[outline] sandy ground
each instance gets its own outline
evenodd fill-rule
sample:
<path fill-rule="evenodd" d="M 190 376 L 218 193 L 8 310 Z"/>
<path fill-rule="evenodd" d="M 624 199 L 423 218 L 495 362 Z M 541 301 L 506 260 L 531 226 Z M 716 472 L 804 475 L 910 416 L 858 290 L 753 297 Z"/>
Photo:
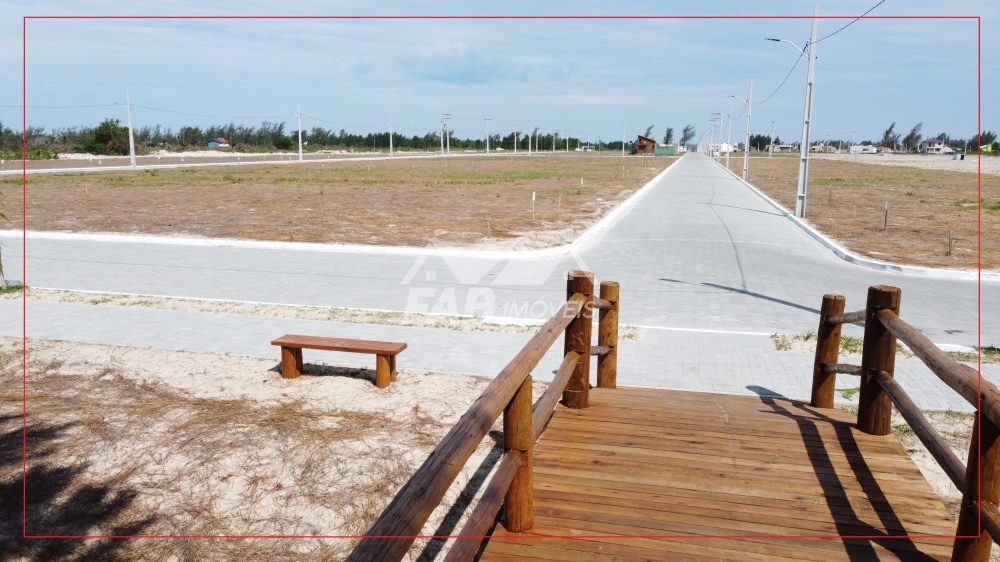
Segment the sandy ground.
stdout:
<path fill-rule="evenodd" d="M 858 162 L 877 165 L 913 167 L 931 170 L 940 170 L 973 173 L 977 174 L 979 155 L 967 155 L 965 160 L 954 160 L 951 155 L 915 154 L 867 155 L 827 154 L 815 154 L 810 157 L 819 160 L 826 160 L 846 162 Z M 982 174 L 1000 175 L 1000 157 L 984 156 L 982 160 Z"/>
<path fill-rule="evenodd" d="M 359 161 L 297 165 L 249 165 L 236 168 L 194 168 L 117 172 L 49 174 L 30 177 L 28 187 L 28 228 L 32 230 L 90 232 L 400 246 L 426 246 L 501 249 L 536 249 L 569 243 L 675 160 L 671 158 L 597 156 L 572 153 L 515 158 L 502 156 L 438 159 Z M 21 178 L 3 178 L 0 195 L 11 224 L 21 223 Z"/>
<path fill-rule="evenodd" d="M 488 379 L 401 371 L 398 382 L 385 391 L 373 388 L 371 371 L 341 369 L 309 364 L 302 379 L 283 380 L 273 360 L 210 354 L 40 340 L 30 340 L 28 370 L 29 532 L 58 534 L 349 535 L 363 533 L 430 450 L 487 385 Z M 352 539 L 267 540 L 73 540 L 27 541 L 20 538 L 21 385 L 0 386 L 0 504 L 5 508 L 0 525 L 0 559 L 141 560 L 231 559 L 318 560 L 341 559 L 356 542 Z M 470 460 L 423 532 L 445 534 L 457 532 L 499 457 L 499 423 Z M 961 496 L 896 412 L 892 428 L 925 477 L 954 515 Z M 925 412 L 934 427 L 964 461 L 971 435 L 972 416 L 951 412 Z M 9 382 L 20 378 L 20 340 L 0 337 L 0 374 Z M 408 560 L 441 560 L 448 546 L 444 542 L 417 541 Z M 536 384 L 536 397 L 544 390 L 544 384 Z"/>
<path fill-rule="evenodd" d="M 976 269 L 979 256 L 978 248 L 977 175 L 973 173 L 909 166 L 910 162 L 935 162 L 933 156 L 897 156 L 898 162 L 890 166 L 876 165 L 882 157 L 837 157 L 826 155 L 810 161 L 809 196 L 806 220 L 822 232 L 854 252 L 882 261 L 941 268 Z M 750 182 L 787 209 L 794 209 L 798 166 L 796 157 L 754 158 L 750 162 Z M 982 246 L 981 263 L 984 270 L 1000 270 L 1000 175 L 982 175 Z M 742 159 L 732 158 L 730 168 L 738 174 L 742 172 Z M 949 254 L 948 233 L 952 232 L 953 246 Z M 889 206 L 887 222 L 885 204 Z"/>
<path fill-rule="evenodd" d="M 353 535 L 363 533 L 434 446 L 489 383 L 486 378 L 403 371 L 388 390 L 375 389 L 371 372 L 308 364 L 303 378 L 282 380 L 274 360 L 31 339 L 28 369 L 28 464 L 29 532 L 38 534 Z M 318 560 L 341 559 L 355 543 L 350 539 L 293 540 L 29 541 L 21 540 L 21 384 L 0 386 L 0 449 L 0 491 L 4 513 L 0 520 L 0 559 L 216 560 L 221 559 Z M 497 425 L 471 459 L 424 530 L 425 534 L 458 533 L 464 514 L 499 457 Z M 7 382 L 21 379 L 20 340 L 0 337 L 0 371 Z M 409 559 L 433 559 L 442 552 L 443 542 L 417 541 Z M 546 386 L 539 382 L 536 397 Z"/>

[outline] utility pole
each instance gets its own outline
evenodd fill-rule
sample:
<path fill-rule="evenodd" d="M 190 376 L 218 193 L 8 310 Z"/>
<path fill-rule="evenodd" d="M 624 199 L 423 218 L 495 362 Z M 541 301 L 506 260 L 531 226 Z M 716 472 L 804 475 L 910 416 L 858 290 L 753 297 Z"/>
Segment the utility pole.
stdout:
<path fill-rule="evenodd" d="M 809 62 L 808 69 L 801 145 L 800 150 L 800 159 L 795 212 L 797 217 L 804 218 L 806 211 L 808 180 L 808 173 L 811 120 L 816 53 L 816 45 L 818 26 L 818 4 L 815 4 L 814 9 L 811 37 L 808 47 Z"/>
<path fill-rule="evenodd" d="M 570 138 L 569 131 L 567 131 L 566 144 L 566 150 L 567 154 L 569 152 Z"/>
<path fill-rule="evenodd" d="M 441 154 L 444 155 L 444 122 L 442 121 L 440 125 L 440 130 L 441 134 L 440 138 L 441 146 Z"/>
<path fill-rule="evenodd" d="M 451 114 L 443 114 L 445 125 L 445 145 L 447 150 L 447 154 L 450 155 L 450 122 Z"/>
<path fill-rule="evenodd" d="M 750 85 L 749 96 L 747 102 L 747 119 L 746 142 L 746 149 L 744 153 L 744 160 L 742 176 L 744 181 L 748 181 L 749 155 L 750 149 L 751 127 L 751 121 L 753 100 L 753 81 L 751 78 Z"/>
<path fill-rule="evenodd" d="M 729 160 L 731 148 L 731 136 L 732 104 L 732 100 L 730 100 L 730 104 L 728 118 L 727 148 L 726 168 L 729 169 Z"/>
<path fill-rule="evenodd" d="M 771 128 L 770 137 L 769 156 L 767 157 L 771 158 L 773 156 L 774 144 L 774 125 L 775 121 L 773 119 Z"/>
<path fill-rule="evenodd" d="M 483 120 L 487 121 L 486 122 L 486 153 L 488 156 L 489 152 L 489 143 L 490 139 L 489 132 L 489 124 L 490 118 L 487 118 Z"/>
<path fill-rule="evenodd" d="M 388 122 L 389 130 L 389 142 L 390 154 L 390 158 L 393 158 L 393 137 L 391 117 L 390 117 Z"/>
<path fill-rule="evenodd" d="M 532 140 L 533 134 L 531 126 L 531 122 L 529 119 L 529 128 L 528 126 L 529 132 L 528 155 L 530 156 L 532 153 Z"/>
<path fill-rule="evenodd" d="M 623 122 L 623 132 L 622 153 L 623 158 L 625 155 L 625 138 L 626 133 L 625 122 Z"/>
<path fill-rule="evenodd" d="M 129 141 L 130 161 L 131 167 L 136 168 L 136 161 L 134 145 L 133 127 L 131 115 L 129 91 L 127 89 L 126 94 L 126 103 L 128 126 Z"/>
<path fill-rule="evenodd" d="M 554 155 L 555 147 L 555 139 L 558 132 L 557 130 L 556 133 L 553 134 L 552 139 L 552 149 L 551 151 Z"/>
<path fill-rule="evenodd" d="M 516 125 L 513 125 L 514 137 L 514 153 L 516 156 L 517 152 L 517 148 L 519 141 L 517 129 L 518 125 L 514 124 Z"/>
<path fill-rule="evenodd" d="M 302 143 L 302 137 L 301 114 L 301 108 L 299 105 L 297 109 L 298 125 L 298 160 L 301 161 L 303 160 Z"/>

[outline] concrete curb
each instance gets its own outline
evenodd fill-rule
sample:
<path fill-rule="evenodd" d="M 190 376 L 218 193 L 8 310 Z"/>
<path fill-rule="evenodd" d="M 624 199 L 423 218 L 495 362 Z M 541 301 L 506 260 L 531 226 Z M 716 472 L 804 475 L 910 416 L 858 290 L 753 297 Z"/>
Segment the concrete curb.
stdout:
<path fill-rule="evenodd" d="M 983 281 L 1000 281 L 1000 273 L 994 272 L 969 270 L 942 269 L 905 265 L 879 261 L 857 255 L 842 247 L 788 211 L 757 188 L 744 180 L 726 167 L 716 162 L 717 165 L 771 205 L 783 215 L 844 261 L 865 268 L 891 273 L 942 279 L 974 281 L 981 279 Z"/>
<path fill-rule="evenodd" d="M 139 243 L 211 247 L 230 247 L 358 254 L 381 255 L 430 256 L 500 259 L 559 257 L 570 255 L 578 251 L 595 237 L 622 218 L 623 214 L 652 189 L 675 166 L 671 165 L 648 182 L 568 245 L 534 250 L 474 250 L 455 248 L 372 246 L 337 244 L 281 242 L 215 238 L 192 238 L 112 234 L 94 234 L 41 231 L 27 231 L 27 238 L 41 240 L 84 240 L 102 242 Z M 0 230 L 0 236 L 22 237 L 22 230 Z"/>

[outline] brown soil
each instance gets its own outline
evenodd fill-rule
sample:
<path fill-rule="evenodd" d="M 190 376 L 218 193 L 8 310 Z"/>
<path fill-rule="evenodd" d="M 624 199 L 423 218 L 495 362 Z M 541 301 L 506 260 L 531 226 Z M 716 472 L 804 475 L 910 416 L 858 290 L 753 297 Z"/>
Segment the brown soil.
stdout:
<path fill-rule="evenodd" d="M 513 248 L 545 247 L 569 242 L 666 167 L 675 159 L 606 157 L 572 154 L 567 155 L 522 157 L 474 157 L 289 165 L 264 165 L 126 172 L 46 174 L 28 178 L 28 226 L 30 230 L 132 233 L 306 242 L 422 246 L 431 243 L 454 245 L 498 245 Z M 7 178 L 0 189 L 12 225 L 21 224 L 20 178 Z M 532 219 L 532 192 L 538 194 Z"/>
<path fill-rule="evenodd" d="M 390 389 L 374 389 L 371 371 L 307 364 L 303 378 L 282 380 L 274 360 L 41 340 L 29 340 L 27 444 L 28 534 L 54 535 L 356 535 L 365 532 L 430 451 L 488 384 L 488 379 L 403 371 Z M 353 547 L 353 539 L 137 540 L 34 540 L 22 538 L 22 391 L 20 383 L 0 385 L 0 560 L 340 560 Z M 502 452 L 496 431 L 483 441 L 428 523 L 424 534 L 456 534 Z M 0 338 L 0 378 L 21 381 L 20 338 Z M 441 553 L 442 541 L 416 541 L 410 559 Z"/>
<path fill-rule="evenodd" d="M 856 162 L 833 161 L 817 158 L 810 160 L 807 220 L 821 231 L 856 253 L 884 261 L 934 267 L 975 269 L 977 265 L 977 175 L 969 173 L 899 166 L 882 166 Z M 787 209 L 794 209 L 798 162 L 796 158 L 777 157 L 771 158 L 753 158 L 750 162 L 750 182 Z M 982 269 L 1000 270 L 1000 176 L 983 174 L 982 179 Z M 730 168 L 738 174 L 742 172 L 742 158 L 732 158 Z M 954 247 L 952 253 L 948 253 L 948 230 L 953 232 Z M 883 231 L 886 200 L 889 204 L 888 227 Z"/>

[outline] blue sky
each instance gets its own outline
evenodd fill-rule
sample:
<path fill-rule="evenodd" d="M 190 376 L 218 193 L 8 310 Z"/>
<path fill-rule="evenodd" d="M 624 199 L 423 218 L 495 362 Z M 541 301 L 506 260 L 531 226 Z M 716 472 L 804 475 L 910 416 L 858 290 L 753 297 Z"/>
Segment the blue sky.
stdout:
<path fill-rule="evenodd" d="M 437 129 L 442 113 L 450 113 L 458 137 L 481 137 L 488 117 L 491 131 L 507 133 L 514 124 L 591 139 L 615 140 L 640 133 L 650 124 L 660 139 L 667 125 L 678 131 L 687 123 L 704 132 L 712 112 L 728 113 L 732 95 L 746 96 L 752 78 L 758 103 L 773 93 L 799 56 L 790 45 L 763 41 L 764 37 L 787 38 L 802 46 L 810 32 L 810 20 L 411 20 L 241 21 L 31 20 L 28 29 L 28 97 L 30 126 L 62 127 L 94 124 L 107 116 L 125 119 L 121 107 L 47 109 L 42 106 L 85 106 L 124 102 L 126 88 L 132 93 L 135 126 L 286 121 L 288 130 L 296 127 L 293 111 L 301 104 L 304 129 L 318 126 L 359 132 L 383 131 L 390 116 L 396 131 L 410 136 Z M 902 132 L 923 121 L 925 136 L 943 132 L 966 138 L 976 131 L 976 24 L 974 20 L 862 20 L 818 45 L 813 138 L 877 138 L 893 120 Z M 196 2 L 42 2 L 4 3 L 0 23 L 0 107 L 0 120 L 19 130 L 21 94 L 21 15 L 181 14 L 356 15 L 499 15 L 810 15 L 813 3 L 792 0 L 753 3 L 711 2 L 651 2 L 617 6 L 587 1 L 560 4 L 516 2 L 471 5 L 466 2 L 245 2 L 228 4 Z M 774 133 L 792 141 L 800 135 L 806 66 L 803 58 L 780 90 L 753 111 L 755 133 Z M 1000 12 L 997 2 L 886 0 L 871 15 L 980 15 L 986 52 L 994 51 Z M 844 0 L 820 4 L 820 15 L 861 14 L 879 0 Z M 1000 68 L 994 57 L 983 56 L 983 100 L 995 99 L 1000 91 Z M 1000 129 L 998 104 L 983 102 L 983 129 Z M 746 124 L 740 101 L 733 106 L 733 138 L 741 138 Z M 826 19 L 819 22 L 820 38 L 850 21 Z M 181 115 L 147 108 L 202 115 Z"/>

